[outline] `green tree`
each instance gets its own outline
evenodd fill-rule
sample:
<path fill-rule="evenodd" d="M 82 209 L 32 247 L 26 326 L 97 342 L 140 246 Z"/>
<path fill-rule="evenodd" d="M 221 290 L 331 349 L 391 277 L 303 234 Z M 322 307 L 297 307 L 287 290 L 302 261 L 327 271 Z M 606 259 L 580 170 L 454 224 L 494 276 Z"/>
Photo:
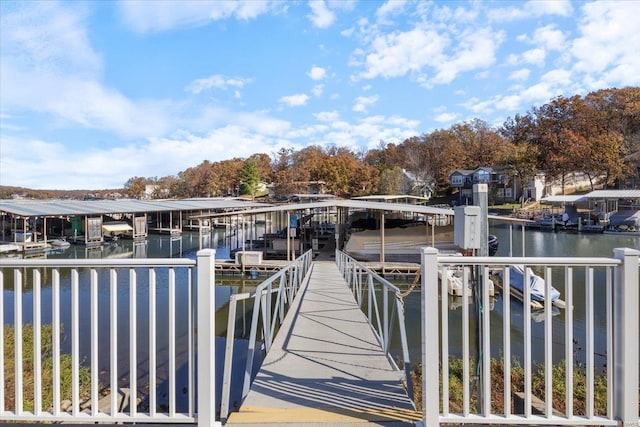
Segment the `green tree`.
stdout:
<path fill-rule="evenodd" d="M 378 187 L 378 192 L 381 194 L 402 194 L 404 185 L 404 177 L 403 172 L 401 168 L 397 166 L 390 169 L 385 169 L 380 172 L 380 181 Z"/>
<path fill-rule="evenodd" d="M 241 190 L 243 194 L 250 194 L 253 200 L 257 192 L 261 179 L 260 172 L 256 163 L 254 160 L 248 159 L 250 160 L 245 161 L 240 177 L 241 177 L 242 188 Z"/>

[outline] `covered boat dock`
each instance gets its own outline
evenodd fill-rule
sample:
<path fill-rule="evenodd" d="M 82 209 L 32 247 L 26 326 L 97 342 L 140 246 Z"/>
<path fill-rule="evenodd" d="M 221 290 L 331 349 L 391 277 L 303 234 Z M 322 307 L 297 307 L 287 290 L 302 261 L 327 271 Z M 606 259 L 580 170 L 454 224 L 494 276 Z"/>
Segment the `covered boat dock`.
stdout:
<path fill-rule="evenodd" d="M 212 224 L 203 215 L 249 209 L 266 205 L 237 199 L 223 198 L 196 198 L 176 200 L 145 200 L 127 199 L 105 200 L 0 200 L 0 238 L 2 242 L 18 246 L 24 251 L 44 250 L 50 241 L 60 239 L 87 245 L 101 245 L 105 240 L 118 238 L 145 239 L 149 233 L 168 234 L 180 234 L 185 226 L 208 232 Z M 193 216 L 199 216 L 194 221 Z"/>

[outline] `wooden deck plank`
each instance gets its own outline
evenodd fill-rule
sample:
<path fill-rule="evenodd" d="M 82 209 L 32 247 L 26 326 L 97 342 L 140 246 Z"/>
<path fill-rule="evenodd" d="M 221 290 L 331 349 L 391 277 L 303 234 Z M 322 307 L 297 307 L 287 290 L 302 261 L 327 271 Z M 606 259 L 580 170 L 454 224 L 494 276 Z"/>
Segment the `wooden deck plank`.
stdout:
<path fill-rule="evenodd" d="M 416 421 L 419 417 L 407 395 L 401 381 L 402 374 L 393 369 L 379 345 L 365 317 L 341 276 L 334 262 L 316 261 L 309 281 L 301 296 L 297 307 L 293 307 L 264 362 L 239 412 L 230 415 L 227 425 L 240 425 L 246 423 L 274 424 L 339 423 L 390 423 Z"/>

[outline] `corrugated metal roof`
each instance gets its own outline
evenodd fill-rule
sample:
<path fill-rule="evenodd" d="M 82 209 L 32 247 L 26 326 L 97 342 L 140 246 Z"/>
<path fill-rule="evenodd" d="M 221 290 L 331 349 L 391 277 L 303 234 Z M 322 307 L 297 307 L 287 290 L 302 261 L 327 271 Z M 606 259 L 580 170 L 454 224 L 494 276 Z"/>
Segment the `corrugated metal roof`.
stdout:
<path fill-rule="evenodd" d="M 409 200 L 410 199 L 414 200 L 427 201 L 430 199 L 428 198 L 419 196 L 409 195 L 371 195 L 369 196 L 365 196 L 353 197 L 352 200 L 366 200 L 373 201 L 378 200 L 382 201 L 385 200 L 398 200 L 405 199 Z"/>
<path fill-rule="evenodd" d="M 556 195 L 554 196 L 548 196 L 541 199 L 542 202 L 557 203 L 572 203 L 586 201 L 589 199 L 584 195 Z"/>
<path fill-rule="evenodd" d="M 618 198 L 629 199 L 640 199 L 640 190 L 636 189 L 632 190 L 596 190 L 584 195 L 591 199 L 614 199 Z"/>
<path fill-rule="evenodd" d="M 62 216 L 81 215 L 94 215 L 120 213 L 135 213 L 173 211 L 211 211 L 237 209 L 249 209 L 253 207 L 264 207 L 266 204 L 223 198 L 198 198 L 196 199 L 166 200 L 147 200 L 127 199 L 86 201 L 82 200 L 6 200 L 0 201 L 0 212 L 6 213 L 17 216 L 28 217 Z"/>
<path fill-rule="evenodd" d="M 396 203 L 391 203 L 357 200 L 337 200 L 306 203 L 290 204 L 258 208 L 241 211 L 235 211 L 234 214 L 256 214 L 272 212 L 287 212 L 302 211 L 306 209 L 310 209 L 338 207 L 367 210 L 377 210 L 419 213 L 429 215 L 454 215 L 454 210 L 434 207 L 430 206 Z M 521 219 L 494 215 L 489 215 L 488 219 L 505 222 L 524 223 L 531 221 Z M 213 217 L 226 216 L 222 214 L 202 215 L 195 215 L 191 218 L 206 217 Z"/>

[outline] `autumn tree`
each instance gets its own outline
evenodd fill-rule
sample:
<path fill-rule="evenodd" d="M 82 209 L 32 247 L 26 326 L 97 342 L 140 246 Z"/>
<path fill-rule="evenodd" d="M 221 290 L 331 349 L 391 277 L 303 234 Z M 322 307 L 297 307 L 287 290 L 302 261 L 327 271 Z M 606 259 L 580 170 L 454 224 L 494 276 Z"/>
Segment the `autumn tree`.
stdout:
<path fill-rule="evenodd" d="M 475 169 L 479 167 L 491 166 L 499 162 L 506 151 L 507 145 L 504 139 L 484 121 L 479 119 L 475 119 L 465 123 L 453 125 L 450 129 L 464 148 L 465 155 L 462 159 L 468 169 Z"/>
<path fill-rule="evenodd" d="M 146 186 L 148 182 L 148 178 L 138 177 L 132 177 L 125 183 L 124 187 L 129 197 L 140 199 L 144 196 L 146 190 Z"/>

